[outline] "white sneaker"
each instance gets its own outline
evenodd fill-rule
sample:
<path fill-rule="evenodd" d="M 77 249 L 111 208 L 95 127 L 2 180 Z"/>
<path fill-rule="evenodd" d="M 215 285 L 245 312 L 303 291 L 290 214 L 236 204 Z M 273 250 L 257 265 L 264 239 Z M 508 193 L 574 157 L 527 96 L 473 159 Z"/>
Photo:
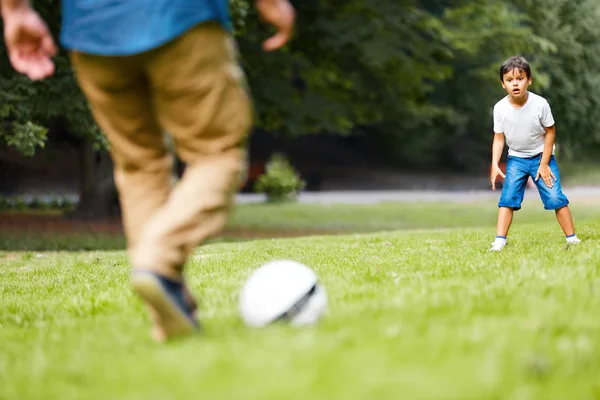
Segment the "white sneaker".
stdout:
<path fill-rule="evenodd" d="M 492 241 L 492 246 L 490 250 L 491 251 L 502 251 L 506 244 L 506 241 L 502 240 L 502 241 L 497 240 L 493 242 Z"/>
<path fill-rule="evenodd" d="M 582 242 L 581 241 L 581 240 L 576 237 L 566 238 L 567 245 L 576 245 Z"/>

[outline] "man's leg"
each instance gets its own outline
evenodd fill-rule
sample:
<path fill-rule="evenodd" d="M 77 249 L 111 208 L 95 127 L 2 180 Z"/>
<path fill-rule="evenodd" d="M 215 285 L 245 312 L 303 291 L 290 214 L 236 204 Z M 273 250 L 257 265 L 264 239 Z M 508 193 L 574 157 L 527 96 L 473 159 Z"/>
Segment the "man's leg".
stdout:
<path fill-rule="evenodd" d="M 119 192 L 124 226 L 130 253 L 137 245 L 143 226 L 167 200 L 171 187 L 171 159 L 165 148 L 161 129 L 154 115 L 149 86 L 145 79 L 141 59 L 137 57 L 116 58 L 100 57 L 74 53 L 71 58 L 80 85 L 88 100 L 95 118 L 111 145 L 111 156 L 114 162 L 114 170 L 115 182 Z M 149 307 L 155 325 L 153 335 L 157 340 L 165 337 L 159 317 L 153 308 Z M 185 298 L 191 309 L 195 307 L 189 295 Z"/>
<path fill-rule="evenodd" d="M 123 217 L 123 222 L 129 249 L 134 248 L 139 238 L 142 228 L 148 220 L 167 200 L 171 187 L 170 178 L 172 161 L 165 147 L 161 129 L 154 115 L 149 86 L 143 76 L 143 71 L 140 60 L 135 58 L 102 57 L 73 53 L 71 58 L 79 84 L 89 103 L 95 119 L 105 134 L 111 147 L 110 153 L 113 160 L 115 181 L 119 194 Z"/>
<path fill-rule="evenodd" d="M 251 103 L 243 85 L 243 73 L 238 65 L 232 41 L 221 27 L 212 23 L 205 23 L 194 28 L 175 41 L 149 54 L 147 60 L 148 75 L 152 86 L 155 109 L 162 125 L 173 137 L 177 151 L 187 166 L 182 178 L 175 187 L 168 200 L 149 221 L 133 254 L 133 263 L 136 268 L 147 269 L 176 278 L 181 277 L 187 257 L 192 250 L 207 238 L 219 232 L 225 225 L 231 201 L 238 186 L 245 159 L 245 140 L 251 124 Z"/>
<path fill-rule="evenodd" d="M 238 186 L 245 159 L 245 140 L 251 124 L 251 103 L 243 84 L 243 73 L 238 65 L 232 41 L 223 29 L 215 23 L 200 24 L 172 42 L 144 55 L 146 71 L 152 91 L 154 109 L 163 128 L 171 134 L 180 157 L 187 165 L 184 175 L 171 192 L 167 200 L 152 216 L 145 226 L 132 253 L 132 264 L 137 272 L 133 279 L 134 288 L 158 313 L 166 337 L 189 332 L 164 294 L 164 283 L 176 289 L 183 284 L 183 268 L 190 252 L 207 238 L 219 232 L 225 225 L 232 198 Z M 175 301 L 180 304 L 183 300 L 180 295 Z"/>

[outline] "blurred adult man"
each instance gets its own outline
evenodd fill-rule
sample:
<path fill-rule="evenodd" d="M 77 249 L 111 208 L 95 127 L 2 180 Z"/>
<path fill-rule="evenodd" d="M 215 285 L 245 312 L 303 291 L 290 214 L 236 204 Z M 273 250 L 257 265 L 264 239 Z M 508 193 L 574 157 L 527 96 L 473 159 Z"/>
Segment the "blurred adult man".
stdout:
<path fill-rule="evenodd" d="M 231 21 L 227 0 L 62 0 L 61 43 L 69 52 L 79 85 L 88 100 L 95 119 L 108 138 L 115 167 L 114 175 L 119 194 L 132 269 L 132 286 L 148 306 L 154 323 L 153 337 L 160 341 L 198 329 L 195 303 L 183 280 L 184 264 L 193 249 L 224 226 L 245 158 L 245 139 L 252 122 L 250 99 L 245 89 L 243 72 L 238 64 L 235 45 L 231 35 Z M 1 0 L 5 40 L 10 60 L 15 70 L 36 81 L 52 75 L 55 67 L 52 58 L 58 50 L 44 21 L 26 0 Z M 278 49 L 288 41 L 292 32 L 296 12 L 287 0 L 256 0 L 256 6 L 263 19 L 277 28 L 277 33 L 262 44 L 266 51 Z M 172 136 L 178 155 L 188 166 L 182 178 L 174 187 L 170 183 L 172 160 L 163 141 L 164 130 Z"/>

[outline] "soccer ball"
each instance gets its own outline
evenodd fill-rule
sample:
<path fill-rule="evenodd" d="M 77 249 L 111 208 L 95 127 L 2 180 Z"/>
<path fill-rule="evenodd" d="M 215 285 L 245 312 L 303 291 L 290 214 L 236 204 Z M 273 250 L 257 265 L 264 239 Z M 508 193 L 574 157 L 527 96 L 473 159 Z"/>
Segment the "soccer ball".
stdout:
<path fill-rule="evenodd" d="M 253 327 L 262 327 L 275 322 L 281 321 L 295 326 L 312 325 L 320 319 L 327 307 L 327 299 L 325 291 L 320 284 L 314 271 L 305 265 L 294 261 L 286 260 L 277 260 L 262 265 L 252 273 L 245 283 L 240 293 L 239 304 L 242 318 L 247 325 Z"/>

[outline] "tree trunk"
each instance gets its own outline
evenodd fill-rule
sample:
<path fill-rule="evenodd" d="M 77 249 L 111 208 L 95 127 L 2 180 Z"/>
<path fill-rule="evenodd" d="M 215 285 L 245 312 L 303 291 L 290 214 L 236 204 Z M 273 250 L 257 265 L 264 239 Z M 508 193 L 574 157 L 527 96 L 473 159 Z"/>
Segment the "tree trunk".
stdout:
<path fill-rule="evenodd" d="M 74 210 L 65 217 L 70 219 L 89 220 L 111 219 L 119 216 L 120 212 L 118 197 L 113 178 L 113 166 L 109 154 L 105 151 L 98 152 L 94 150 L 91 139 L 85 138 L 82 142 L 79 154 L 80 181 L 79 186 L 79 202 Z"/>

